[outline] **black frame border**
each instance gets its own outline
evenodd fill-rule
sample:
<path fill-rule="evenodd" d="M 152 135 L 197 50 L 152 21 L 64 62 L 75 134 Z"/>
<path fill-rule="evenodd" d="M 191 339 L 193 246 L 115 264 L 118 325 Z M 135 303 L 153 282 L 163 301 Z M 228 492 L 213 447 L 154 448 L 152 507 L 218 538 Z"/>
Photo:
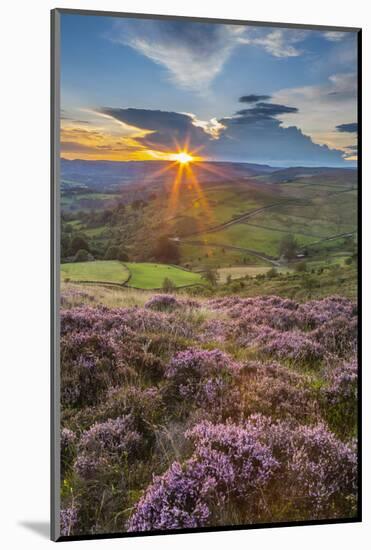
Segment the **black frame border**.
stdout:
<path fill-rule="evenodd" d="M 51 264 L 51 328 L 50 333 L 51 343 L 51 385 L 50 389 L 51 401 L 51 422 L 50 427 L 51 451 L 50 532 L 51 540 L 59 542 L 167 535 L 235 531 L 287 527 L 357 523 L 362 522 L 362 28 L 304 24 L 268 22 L 228 19 L 121 12 L 62 8 L 51 9 L 51 65 L 50 69 L 51 91 L 50 131 L 51 139 L 50 159 L 51 189 L 51 231 L 50 242 Z M 135 532 L 115 532 L 108 534 L 61 536 L 59 523 L 60 503 L 60 469 L 59 465 L 60 445 L 59 437 L 60 405 L 59 315 L 60 237 L 60 189 L 59 184 L 60 160 L 60 18 L 62 14 L 123 18 L 167 20 L 180 20 L 192 22 L 238 25 L 345 32 L 357 32 L 357 105 L 358 127 L 357 137 L 358 145 L 357 177 L 358 185 L 358 233 L 357 296 L 359 321 L 358 330 L 358 484 L 357 515 L 352 518 L 345 518 L 288 522 L 278 522 L 166 530 Z"/>

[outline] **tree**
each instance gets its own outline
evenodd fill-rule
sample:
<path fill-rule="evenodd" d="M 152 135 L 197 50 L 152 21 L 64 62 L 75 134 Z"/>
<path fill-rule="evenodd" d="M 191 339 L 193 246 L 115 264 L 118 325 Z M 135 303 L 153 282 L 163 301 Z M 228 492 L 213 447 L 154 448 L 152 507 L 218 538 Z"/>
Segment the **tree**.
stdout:
<path fill-rule="evenodd" d="M 295 258 L 297 253 L 298 245 L 297 241 L 295 239 L 292 234 L 286 234 L 288 235 L 284 235 L 280 243 L 279 252 L 280 250 L 280 255 L 284 257 L 289 260 L 291 260 Z"/>
<path fill-rule="evenodd" d="M 208 267 L 202 275 L 202 279 L 203 278 L 209 283 L 213 286 L 214 286 L 217 284 L 219 277 L 219 276 L 218 272 L 210 267 Z"/>
<path fill-rule="evenodd" d="M 109 246 L 106 251 L 105 254 L 104 259 L 107 260 L 113 260 L 117 259 L 118 253 L 119 255 L 119 250 L 117 246 Z"/>
<path fill-rule="evenodd" d="M 158 240 L 154 251 L 154 255 L 157 260 L 161 262 L 168 263 L 172 263 L 177 264 L 180 259 L 179 249 L 176 243 L 167 236 L 161 236 Z"/>
<path fill-rule="evenodd" d="M 62 233 L 61 236 L 61 257 L 64 258 L 68 257 L 70 253 L 70 246 L 71 242 L 70 235 L 68 234 Z"/>
<path fill-rule="evenodd" d="M 170 293 L 174 291 L 176 287 L 172 280 L 166 277 L 165 277 L 162 284 L 162 289 L 166 292 Z"/>
<path fill-rule="evenodd" d="M 81 249 L 77 251 L 74 257 L 74 262 L 84 262 L 91 261 L 93 258 L 89 252 L 85 249 Z"/>
<path fill-rule="evenodd" d="M 119 250 L 118 254 L 117 255 L 117 259 L 122 262 L 125 262 L 129 260 L 129 257 L 126 251 L 124 250 Z"/>
<path fill-rule="evenodd" d="M 89 251 L 89 247 L 88 243 L 84 237 L 80 235 L 77 235 L 71 239 L 70 250 L 71 255 L 73 255 L 77 253 L 81 249 Z"/>

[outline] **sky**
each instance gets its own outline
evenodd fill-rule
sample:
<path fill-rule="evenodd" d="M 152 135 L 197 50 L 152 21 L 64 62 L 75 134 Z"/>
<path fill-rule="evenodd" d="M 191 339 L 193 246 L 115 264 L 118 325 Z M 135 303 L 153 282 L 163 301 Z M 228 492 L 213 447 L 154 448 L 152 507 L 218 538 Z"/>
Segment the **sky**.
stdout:
<path fill-rule="evenodd" d="M 357 157 L 357 37 L 354 31 L 346 32 L 207 23 L 179 20 L 157 20 L 85 15 L 61 14 L 61 153 L 63 158 L 124 161 L 135 160 L 170 160 L 176 151 L 187 150 L 197 158 L 214 161 L 258 162 L 275 166 L 355 166 Z"/>

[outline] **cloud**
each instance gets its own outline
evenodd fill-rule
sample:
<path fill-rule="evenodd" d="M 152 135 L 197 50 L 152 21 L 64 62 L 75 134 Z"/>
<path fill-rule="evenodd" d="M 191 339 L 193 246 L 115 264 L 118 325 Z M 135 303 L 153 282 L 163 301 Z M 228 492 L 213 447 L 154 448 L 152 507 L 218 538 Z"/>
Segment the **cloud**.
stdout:
<path fill-rule="evenodd" d="M 333 148 L 345 150 L 349 140 L 349 135 L 343 134 L 334 128 L 347 120 L 354 120 L 357 115 L 357 79 L 355 73 L 339 73 L 331 76 L 322 84 L 280 90 L 272 94 L 272 101 L 282 104 L 295 106 L 299 110 L 295 113 L 281 115 L 283 126 L 289 126 L 294 124 L 302 129 L 305 134 L 310 136 L 315 143 L 326 144 Z"/>
<path fill-rule="evenodd" d="M 200 121 L 192 114 L 143 109 L 124 109 L 105 107 L 101 112 L 131 126 L 141 129 L 148 133 L 135 140 L 141 145 L 153 151 L 172 152 L 188 143 L 190 150 L 201 147 L 199 154 L 208 159 L 219 160 L 284 163 L 294 165 L 319 165 L 339 165 L 343 163 L 342 152 L 331 149 L 324 145 L 317 145 L 297 127 L 284 127 L 278 118 L 284 114 L 297 112 L 297 108 L 281 104 L 258 102 L 253 107 L 239 111 L 230 117 L 225 117 L 217 122 L 218 132 L 214 136 L 204 125 L 206 121 Z"/>
<path fill-rule="evenodd" d="M 254 107 L 247 109 L 240 110 L 236 112 L 235 116 L 229 120 L 233 123 L 242 124 L 247 121 L 256 120 L 263 120 L 272 119 L 279 115 L 291 113 L 295 113 L 299 110 L 295 107 L 292 107 L 284 105 L 262 102 L 258 102 Z"/>
<path fill-rule="evenodd" d="M 350 123 L 340 124 L 336 126 L 336 128 L 339 132 L 356 133 L 358 129 L 358 125 L 355 121 L 354 123 Z"/>
<path fill-rule="evenodd" d="M 96 148 L 92 146 L 86 145 L 83 144 L 79 142 L 65 141 L 61 141 L 61 148 L 62 154 L 69 153 L 94 153 L 96 152 Z"/>
<path fill-rule="evenodd" d="M 114 41 L 129 46 L 148 58 L 167 69 L 170 80 L 178 86 L 189 90 L 204 91 L 221 71 L 223 66 L 230 56 L 233 50 L 238 44 L 238 37 L 245 31 L 245 27 L 230 25 L 221 25 L 176 21 L 136 20 L 131 19 L 117 22 L 114 29 Z"/>
<path fill-rule="evenodd" d="M 307 37 L 309 31 L 303 31 L 292 29 L 285 29 L 257 28 L 239 25 L 215 24 L 193 22 L 129 19 L 115 22 L 110 39 L 117 43 L 128 46 L 164 68 L 170 81 L 178 87 L 191 91 L 204 92 L 208 90 L 211 84 L 221 71 L 235 49 L 241 46 L 252 46 L 260 48 L 274 57 L 282 58 L 298 56 L 303 52 L 296 46 Z"/>
<path fill-rule="evenodd" d="M 240 40 L 241 43 L 259 46 L 264 49 L 268 53 L 278 58 L 295 57 L 301 55 L 302 51 L 295 45 L 302 41 L 308 36 L 308 31 L 295 30 L 291 29 L 275 29 L 267 32 L 259 30 L 255 31 L 254 35 L 250 37 L 241 37 Z"/>
<path fill-rule="evenodd" d="M 248 95 L 242 96 L 239 98 L 239 102 L 246 103 L 255 103 L 259 101 L 262 101 L 270 99 L 271 96 L 267 95 L 261 95 L 252 94 Z"/>
<path fill-rule="evenodd" d="M 337 42 L 341 41 L 346 37 L 348 33 L 347 32 L 333 31 L 327 31 L 323 33 L 324 38 L 327 40 L 331 42 Z"/>
<path fill-rule="evenodd" d="M 199 124 L 195 123 L 195 115 L 157 110 L 127 108 L 125 109 L 107 107 L 101 109 L 100 112 L 126 124 L 148 131 L 148 135 L 137 138 L 137 141 L 147 147 L 167 151 L 176 151 L 178 147 L 183 147 L 187 142 L 199 145 L 203 144 L 211 138 L 208 132 Z"/>
<path fill-rule="evenodd" d="M 87 129 L 79 127 L 67 126 L 62 126 L 61 133 L 61 152 L 63 157 L 68 158 L 78 158 L 95 159 L 93 158 L 116 160 L 130 159 L 135 160 L 143 157 L 143 146 L 136 140 L 126 136 L 117 136 L 100 129 Z M 144 155 L 146 159 L 148 155 Z"/>
<path fill-rule="evenodd" d="M 342 151 L 330 149 L 327 145 L 319 145 L 315 143 L 296 126 L 284 127 L 280 118 L 284 115 L 290 114 L 291 117 L 298 112 L 298 108 L 282 104 L 257 102 L 254 107 L 238 111 L 231 117 L 225 117 L 220 121 L 225 127 L 218 140 L 209 145 L 207 149 L 209 153 L 217 158 L 223 154 L 225 160 L 247 161 L 293 165 L 341 165 L 343 161 L 343 155 Z"/>

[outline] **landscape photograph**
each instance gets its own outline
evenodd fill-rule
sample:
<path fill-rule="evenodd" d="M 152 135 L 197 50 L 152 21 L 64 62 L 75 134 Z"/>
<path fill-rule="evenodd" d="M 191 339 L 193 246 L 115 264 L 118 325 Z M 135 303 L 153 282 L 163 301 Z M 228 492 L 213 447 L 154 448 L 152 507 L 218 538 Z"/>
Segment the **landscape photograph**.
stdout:
<path fill-rule="evenodd" d="M 358 520 L 358 405 L 357 298 L 358 294 L 357 31 L 213 22 L 188 19 L 60 13 L 59 203 L 60 207 L 60 344 L 60 534 L 62 538 L 117 534 L 143 534 L 203 529 Z"/>

